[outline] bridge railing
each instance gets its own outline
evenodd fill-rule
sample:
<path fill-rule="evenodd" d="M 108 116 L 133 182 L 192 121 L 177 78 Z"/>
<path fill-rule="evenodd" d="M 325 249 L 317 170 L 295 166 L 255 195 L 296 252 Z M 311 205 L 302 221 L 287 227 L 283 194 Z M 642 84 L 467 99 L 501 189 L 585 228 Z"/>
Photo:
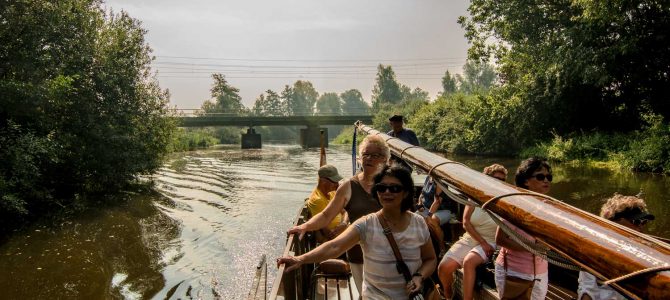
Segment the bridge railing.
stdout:
<path fill-rule="evenodd" d="M 289 114 L 283 114 L 279 115 L 275 114 L 258 114 L 253 112 L 239 113 L 208 113 L 200 109 L 171 109 L 172 115 L 179 117 L 280 117 L 303 116 L 336 116 L 359 115 L 366 115 L 370 114 L 369 110 L 358 110 L 348 111 L 345 113 L 319 113 L 301 112 Z"/>

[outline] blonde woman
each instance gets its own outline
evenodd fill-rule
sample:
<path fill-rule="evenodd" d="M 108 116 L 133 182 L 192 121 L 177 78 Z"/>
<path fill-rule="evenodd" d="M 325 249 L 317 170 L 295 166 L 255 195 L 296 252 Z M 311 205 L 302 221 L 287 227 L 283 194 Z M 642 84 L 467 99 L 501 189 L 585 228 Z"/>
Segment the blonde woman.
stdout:
<path fill-rule="evenodd" d="M 289 229 L 288 234 L 297 233 L 301 240 L 306 232 L 319 230 L 326 227 L 343 209 L 347 212 L 350 222 L 354 222 L 361 217 L 382 209 L 380 203 L 374 199 L 371 192 L 374 178 L 386 164 L 390 157 L 390 150 L 387 144 L 381 137 L 374 135 L 368 135 L 359 146 L 360 157 L 362 162 L 362 171 L 340 184 L 333 198 L 322 212 L 314 216 L 307 222 Z M 356 245 L 346 252 L 355 282 L 360 294 L 363 280 L 363 257 L 361 247 Z"/>

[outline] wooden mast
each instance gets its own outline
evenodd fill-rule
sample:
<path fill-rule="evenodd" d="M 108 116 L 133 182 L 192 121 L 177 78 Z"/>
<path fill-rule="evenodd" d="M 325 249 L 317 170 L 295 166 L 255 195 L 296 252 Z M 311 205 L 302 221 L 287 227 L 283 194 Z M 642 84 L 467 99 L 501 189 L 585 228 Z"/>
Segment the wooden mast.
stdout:
<path fill-rule="evenodd" d="M 477 203 L 482 204 L 496 197 L 504 196 L 488 207 L 493 212 L 524 230 L 554 250 L 569 255 L 569 259 L 575 263 L 589 268 L 594 274 L 598 273 L 608 279 L 620 277 L 643 270 L 665 267 L 665 271 L 656 271 L 640 274 L 612 284 L 618 290 L 633 298 L 650 299 L 670 299 L 670 248 L 668 244 L 615 223 L 576 208 L 562 202 L 531 195 L 519 195 L 503 196 L 515 193 L 528 193 L 528 191 L 494 179 L 466 166 L 389 136 L 359 122 L 357 127 L 368 134 L 381 136 L 389 145 L 393 154 L 438 178 L 438 183 L 444 183 L 459 190 Z"/>

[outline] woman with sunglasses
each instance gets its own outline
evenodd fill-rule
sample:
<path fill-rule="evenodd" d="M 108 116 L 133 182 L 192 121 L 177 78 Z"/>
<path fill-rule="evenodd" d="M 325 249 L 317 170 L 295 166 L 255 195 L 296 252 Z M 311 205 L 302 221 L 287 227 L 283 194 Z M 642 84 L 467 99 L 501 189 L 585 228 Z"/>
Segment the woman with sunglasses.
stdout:
<path fill-rule="evenodd" d="M 368 135 L 360 145 L 359 150 L 362 166 L 362 171 L 340 184 L 335 194 L 324 210 L 314 216 L 308 221 L 300 225 L 295 226 L 288 230 L 288 234 L 298 234 L 301 240 L 306 232 L 319 230 L 328 226 L 335 217 L 344 209 L 347 213 L 350 221 L 354 222 L 361 217 L 381 209 L 379 202 L 374 199 L 372 193 L 373 179 L 387 163 L 390 157 L 390 150 L 387 144 L 381 137 L 374 135 Z M 360 295 L 363 278 L 363 256 L 360 246 L 355 246 L 347 252 L 347 258 L 351 267 L 355 283 Z"/>
<path fill-rule="evenodd" d="M 463 268 L 463 275 L 462 294 L 464 300 L 469 300 L 473 299 L 473 295 L 476 271 L 476 267 L 486 262 L 493 254 L 496 247 L 495 242 L 496 224 L 485 211 L 473 206 L 466 206 L 463 213 L 463 226 L 466 231 L 460 238 L 448 251 L 443 257 L 438 268 L 438 274 L 443 287 L 444 295 L 446 299 L 451 299 L 453 293 L 452 289 L 452 285 L 454 281 L 454 272 L 458 269 Z M 507 176 L 507 171 L 501 164 L 494 164 L 485 168 L 483 172 L 487 175 L 495 178 L 499 180 L 505 181 Z"/>
<path fill-rule="evenodd" d="M 534 255 L 527 251 L 513 240 L 504 232 L 498 227 L 495 238 L 496 244 L 500 247 L 500 251 L 495 263 L 495 281 L 500 297 L 504 298 L 506 276 L 513 277 L 534 282 L 530 299 L 545 299 L 548 288 L 548 262 L 540 257 Z M 515 182 L 517 186 L 524 188 L 537 193 L 546 194 L 550 191 L 551 182 L 553 178 L 550 167 L 547 161 L 541 158 L 534 157 L 522 161 L 515 174 Z M 530 241 L 535 241 L 532 237 L 522 230 L 506 221 L 502 221 L 509 227 Z"/>
<path fill-rule="evenodd" d="M 385 166 L 381 172 L 374 177 L 373 198 L 383 207 L 379 212 L 369 214 L 357 220 L 339 236 L 307 253 L 296 257 L 290 256 L 278 258 L 278 264 L 286 264 L 286 272 L 293 270 L 306 263 L 314 263 L 339 256 L 346 250 L 359 243 L 366 258 L 364 262 L 364 279 L 362 287 L 362 299 L 408 299 L 409 294 L 421 290 L 423 280 L 432 274 L 436 266 L 436 256 L 432 246 L 428 229 L 423 217 L 408 211 L 413 206 L 413 181 L 409 171 L 399 166 Z M 391 231 L 404 261 L 413 277 L 410 282 L 406 282 L 404 277 L 398 271 L 394 254 L 380 222 L 382 217 Z"/>
<path fill-rule="evenodd" d="M 611 198 L 607 199 L 606 203 L 601 207 L 600 216 L 607 219 L 637 231 L 642 232 L 647 223 L 655 219 L 654 215 L 648 213 L 646 204 L 644 200 L 635 196 L 626 196 L 618 194 L 614 194 Z M 598 284 L 595 276 L 587 272 L 581 271 L 579 274 L 578 299 L 583 300 L 603 300 L 608 299 L 623 300 L 627 298 L 617 292 L 609 286 Z"/>

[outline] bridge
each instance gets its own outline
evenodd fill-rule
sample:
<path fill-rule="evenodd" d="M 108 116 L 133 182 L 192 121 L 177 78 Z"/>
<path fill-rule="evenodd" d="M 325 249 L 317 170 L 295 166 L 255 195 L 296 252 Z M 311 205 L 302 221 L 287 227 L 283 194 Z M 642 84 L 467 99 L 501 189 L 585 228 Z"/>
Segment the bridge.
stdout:
<path fill-rule="evenodd" d="M 327 128 L 322 128 L 319 126 L 330 125 L 352 125 L 359 120 L 371 125 L 373 116 L 369 115 L 309 115 L 287 116 L 243 116 L 235 114 L 215 113 L 199 113 L 188 115 L 182 113 L 177 116 L 179 127 L 204 127 L 227 126 L 248 127 L 247 133 L 241 135 L 241 144 L 243 149 L 262 148 L 261 135 L 256 133 L 253 127 L 260 126 L 307 126 L 300 130 L 300 144 L 304 147 L 318 147 L 320 144 L 321 131 L 324 131 L 327 147 L 327 141 L 328 135 Z"/>

